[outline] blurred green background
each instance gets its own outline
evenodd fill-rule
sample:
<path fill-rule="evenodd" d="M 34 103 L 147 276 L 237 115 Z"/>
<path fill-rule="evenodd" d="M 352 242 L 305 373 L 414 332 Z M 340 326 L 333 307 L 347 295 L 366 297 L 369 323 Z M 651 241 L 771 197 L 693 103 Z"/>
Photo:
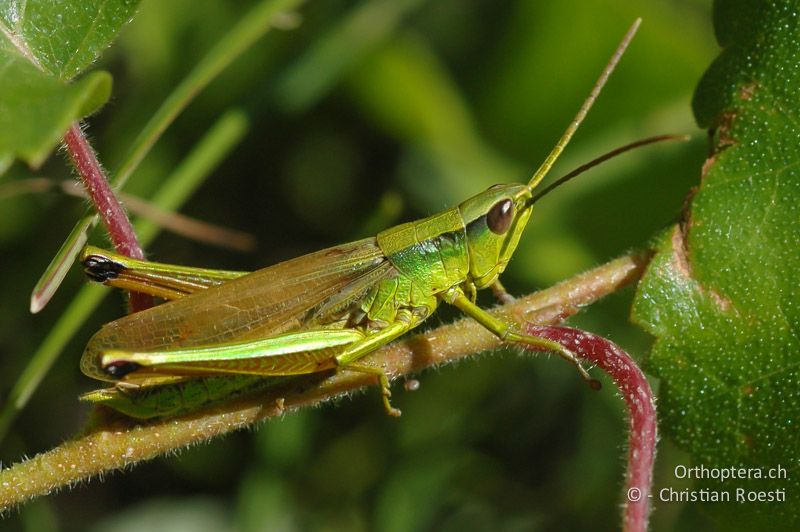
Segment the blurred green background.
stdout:
<path fill-rule="evenodd" d="M 320 0 L 303 6 L 217 78 L 173 125 L 133 177 L 126 191 L 147 197 L 221 115 L 233 107 L 245 112 L 250 126 L 243 140 L 182 211 L 200 219 L 247 231 L 257 238 L 258 248 L 250 254 L 221 250 L 166 233 L 148 250 L 153 260 L 218 268 L 254 269 L 327 246 L 373 234 L 382 228 L 439 211 L 495 183 L 526 180 L 567 125 L 628 26 L 638 15 L 645 19 L 638 36 L 555 171 L 560 175 L 608 149 L 657 133 L 692 133 L 692 143 L 647 147 L 595 169 L 542 201 L 503 282 L 515 295 L 542 288 L 647 243 L 650 236 L 676 219 L 689 188 L 697 182 L 705 151 L 705 135 L 695 127 L 689 105 L 695 83 L 716 54 L 708 0 L 606 0 L 526 1 Z M 532 360 L 504 350 L 420 375 L 421 390 L 409 394 L 397 383 L 394 402 L 405 413 L 399 421 L 385 416 L 375 391 L 260 426 L 32 503 L 7 518 L 0 526 L 28 530 L 612 530 L 619 527 L 626 431 L 624 405 L 609 382 L 601 393 L 590 393 L 569 366 L 554 359 Z M 251 6 L 247 1 L 143 0 L 139 13 L 98 64 L 115 75 L 114 98 L 89 124 L 89 133 L 106 167 L 116 168 L 136 134 L 177 83 Z M 76 266 L 50 305 L 38 316 L 28 314 L 29 291 L 83 209 L 82 201 L 50 193 L 0 198 L 0 290 L 0 391 L 5 397 L 28 360 L 84 279 Z M 117 293 L 105 301 L 48 375 L 0 449 L 4 465 L 55 446 L 80 428 L 88 411 L 76 396 L 97 386 L 77 369 L 84 343 L 101 324 L 124 314 L 123 298 Z M 631 288 L 585 310 L 569 323 L 608 337 L 642 361 L 651 340 L 628 322 Z M 652 530 L 707 530 L 711 523 L 691 505 L 657 504 Z M 689 458 L 662 440 L 655 484 L 681 489 L 671 469 Z M 64 157 L 55 156 L 36 174 L 17 163 L 0 184 L 33 175 L 70 179 Z M 91 242 L 106 245 L 98 231 Z M 447 312 L 430 324 L 453 318 Z"/>

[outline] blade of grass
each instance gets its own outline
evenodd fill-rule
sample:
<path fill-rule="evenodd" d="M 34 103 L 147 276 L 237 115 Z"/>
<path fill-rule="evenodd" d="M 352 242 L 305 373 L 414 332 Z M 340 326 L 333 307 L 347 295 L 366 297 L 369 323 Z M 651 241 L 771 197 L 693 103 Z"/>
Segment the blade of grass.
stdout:
<path fill-rule="evenodd" d="M 163 210 L 171 211 L 178 210 L 205 180 L 208 176 L 241 140 L 249 126 L 246 114 L 238 109 L 232 109 L 223 115 L 204 136 L 179 166 L 152 197 L 150 203 Z M 145 246 L 153 241 L 162 229 L 156 222 L 149 220 L 136 220 L 135 229 Z"/>
<path fill-rule="evenodd" d="M 239 23 L 211 49 L 208 53 L 166 99 L 141 132 L 135 141 L 127 157 L 115 174 L 113 183 L 116 188 L 121 188 L 166 129 L 199 92 L 272 27 L 276 18 L 286 11 L 296 8 L 304 0 L 269 0 L 263 2 L 242 17 Z"/>
<path fill-rule="evenodd" d="M 81 289 L 46 337 L 15 384 L 0 412 L 0 442 L 4 438 L 17 415 L 25 406 L 31 396 L 64 348 L 102 299 L 109 291 L 88 284 Z M 177 169 L 165 181 L 152 200 L 153 204 L 164 210 L 175 210 L 186 201 L 243 137 L 248 126 L 246 116 L 240 110 L 230 110 L 214 124 Z M 141 221 L 135 225 L 143 247 L 147 245 L 157 236 L 161 229 L 156 223 Z"/>
<path fill-rule="evenodd" d="M 30 303 L 30 312 L 36 314 L 44 308 L 56 291 L 74 262 L 74 259 L 86 243 L 88 230 L 93 227 L 98 218 L 94 215 L 83 216 L 70 232 L 68 236 L 36 284 L 32 292 Z"/>
<path fill-rule="evenodd" d="M 128 155 L 114 175 L 112 187 L 119 191 L 159 138 L 180 113 L 209 83 L 256 41 L 266 33 L 281 14 L 300 5 L 303 0 L 265 0 L 243 16 L 239 23 L 218 42 L 166 99 L 140 133 L 134 142 Z M 82 247 L 75 244 L 85 237 L 85 232 L 97 222 L 97 216 L 91 215 L 81 219 L 71 232 L 44 272 L 34 288 L 31 305 L 40 310 L 44 307 L 60 285 L 68 269 L 64 266 L 72 263 Z"/>
<path fill-rule="evenodd" d="M 406 16 L 420 6 L 425 0 L 374 0 L 355 7 L 327 32 L 323 35 L 306 51 L 280 76 L 275 85 L 274 94 L 277 106 L 285 111 L 299 112 L 312 106 L 347 74 L 350 69 L 362 61 L 365 56 L 387 41 Z"/>

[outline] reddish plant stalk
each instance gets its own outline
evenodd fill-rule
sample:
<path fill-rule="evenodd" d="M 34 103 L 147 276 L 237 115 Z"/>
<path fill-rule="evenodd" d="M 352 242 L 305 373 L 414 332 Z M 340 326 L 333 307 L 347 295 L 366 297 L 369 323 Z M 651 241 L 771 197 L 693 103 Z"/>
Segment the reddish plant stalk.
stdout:
<path fill-rule="evenodd" d="M 619 389 L 628 405 L 630 424 L 628 447 L 628 461 L 624 499 L 623 530 L 627 532 L 643 532 L 647 530 L 650 507 L 650 498 L 657 439 L 657 425 L 655 399 L 648 382 L 643 373 L 627 353 L 609 340 L 581 330 L 562 326 L 538 326 L 530 325 L 526 327 L 527 333 L 559 342 L 578 356 L 595 364 L 608 373 Z"/>
<path fill-rule="evenodd" d="M 104 171 L 78 122 L 74 122 L 64 136 L 64 144 L 89 198 L 101 220 L 115 249 L 119 253 L 135 259 L 144 259 L 144 254 L 128 217 L 110 186 Z M 129 302 L 132 313 L 154 306 L 153 298 L 145 294 L 131 292 Z"/>

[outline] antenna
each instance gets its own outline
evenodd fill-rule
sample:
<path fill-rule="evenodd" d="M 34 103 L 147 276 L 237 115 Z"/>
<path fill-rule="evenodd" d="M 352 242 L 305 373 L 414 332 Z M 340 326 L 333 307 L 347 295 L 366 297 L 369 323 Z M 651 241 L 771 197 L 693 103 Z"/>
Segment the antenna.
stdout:
<path fill-rule="evenodd" d="M 589 95 L 583 103 L 577 114 L 555 146 L 531 178 L 528 184 L 531 189 L 535 188 L 543 179 L 561 154 L 584 119 L 614 69 L 637 31 L 642 19 L 638 17 L 628 30 L 595 84 Z"/>
<path fill-rule="evenodd" d="M 675 140 L 686 141 L 690 140 L 690 135 L 668 134 L 650 137 L 633 142 L 610 151 L 582 165 L 558 179 L 539 192 L 533 195 L 531 199 L 527 202 L 529 205 L 534 203 L 553 190 L 557 188 L 573 178 L 594 167 L 606 161 L 630 150 L 658 142 Z"/>

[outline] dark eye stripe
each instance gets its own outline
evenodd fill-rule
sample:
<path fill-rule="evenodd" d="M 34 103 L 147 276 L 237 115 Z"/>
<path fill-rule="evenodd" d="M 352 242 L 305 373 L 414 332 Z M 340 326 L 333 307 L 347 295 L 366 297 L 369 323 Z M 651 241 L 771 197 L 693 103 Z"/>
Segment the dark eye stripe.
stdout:
<path fill-rule="evenodd" d="M 513 202 L 509 199 L 504 199 L 495 204 L 489 211 L 486 218 L 488 228 L 495 234 L 502 235 L 508 231 L 512 223 L 514 215 Z"/>

